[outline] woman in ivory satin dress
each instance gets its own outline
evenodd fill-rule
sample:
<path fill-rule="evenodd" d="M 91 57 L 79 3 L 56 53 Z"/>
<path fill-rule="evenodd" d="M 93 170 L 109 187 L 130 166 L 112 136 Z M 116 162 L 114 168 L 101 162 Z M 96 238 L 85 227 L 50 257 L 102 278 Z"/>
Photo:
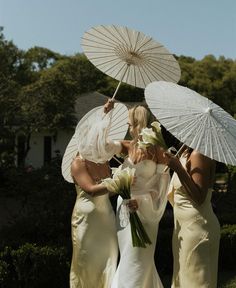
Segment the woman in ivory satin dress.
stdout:
<path fill-rule="evenodd" d="M 174 216 L 173 249 L 174 265 L 172 283 L 172 288 L 217 288 L 218 257 L 220 234 L 220 227 L 217 218 L 213 212 L 211 203 L 212 187 L 214 179 L 215 167 L 215 161 L 214 161 L 194 150 L 187 148 L 179 159 L 165 152 L 166 164 L 175 171 L 172 177 L 168 196 L 169 200 L 173 206 L 174 212 Z"/>
<path fill-rule="evenodd" d="M 137 247 L 133 247 L 132 242 L 129 218 L 129 211 L 126 204 L 121 197 L 118 197 L 117 210 L 117 231 L 120 254 L 120 260 L 111 288 L 161 288 L 163 287 L 155 266 L 154 257 L 159 222 L 164 212 L 167 201 L 167 190 L 169 182 L 169 173 L 164 171 L 165 165 L 163 165 L 163 149 L 158 146 L 148 147 L 146 151 L 139 148 L 137 144 L 140 137 L 139 135 L 142 129 L 148 127 L 152 121 L 151 113 L 144 106 L 136 106 L 129 110 L 129 119 L 130 133 L 133 139 L 132 141 L 122 141 L 122 153 L 128 155 L 124 162 L 123 167 L 130 167 L 136 169 L 135 176 L 135 180 L 131 188 L 131 197 L 136 202 L 138 207 L 137 212 L 152 243 L 145 248 Z"/>
<path fill-rule="evenodd" d="M 75 184 L 77 196 L 72 216 L 72 239 L 73 251 L 70 274 L 70 288 L 110 288 L 112 280 L 116 270 L 117 264 L 118 249 L 115 219 L 115 215 L 109 200 L 108 192 L 105 187 L 101 182 L 104 178 L 110 177 L 110 169 L 108 161 L 116 152 L 116 148 L 120 152 L 120 144 L 110 143 L 106 145 L 101 145 L 104 143 L 97 143 L 98 139 L 104 139 L 106 132 L 106 124 L 98 123 L 94 123 L 92 127 L 87 127 L 87 131 L 83 131 L 87 137 L 83 137 L 78 144 L 78 154 L 72 162 L 71 167 L 71 175 Z"/>

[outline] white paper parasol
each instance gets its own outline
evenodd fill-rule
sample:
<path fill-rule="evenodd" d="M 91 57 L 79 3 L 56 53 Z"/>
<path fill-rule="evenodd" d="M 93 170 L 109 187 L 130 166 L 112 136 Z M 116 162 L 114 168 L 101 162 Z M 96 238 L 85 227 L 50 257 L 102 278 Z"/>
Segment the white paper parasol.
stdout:
<path fill-rule="evenodd" d="M 71 164 L 73 160 L 76 156 L 79 151 L 79 147 L 85 153 L 89 153 L 90 158 L 94 156 L 95 160 L 93 161 L 98 163 L 100 159 L 99 159 L 102 149 L 106 149 L 104 144 L 106 139 L 111 140 L 123 140 L 127 132 L 128 128 L 127 119 L 128 121 L 128 109 L 124 104 L 120 103 L 115 103 L 114 108 L 110 112 L 106 114 L 106 119 L 103 112 L 104 107 L 102 106 L 97 107 L 89 111 L 79 122 L 76 127 L 75 132 L 66 148 L 62 161 L 62 167 L 61 165 L 62 174 L 65 180 L 73 184 L 73 180 L 71 176 Z M 100 137 L 102 141 L 101 147 L 89 147 L 95 145 L 96 145 L 98 135 L 95 133 L 98 128 L 101 130 Z M 107 120 L 109 117 L 109 125 Z M 103 161 L 109 160 L 108 158 Z M 105 152 L 105 158 L 107 155 Z"/>
<path fill-rule="evenodd" d="M 173 83 L 162 81 L 154 82 L 148 85 L 145 90 L 145 95 L 146 101 L 150 109 L 164 127 L 183 143 L 210 158 L 226 164 L 236 165 L 236 120 L 229 114 L 220 107 L 207 98 L 188 88 Z"/>
<path fill-rule="evenodd" d="M 108 26 L 101 25 L 92 28 L 85 33 L 82 38 L 82 47 L 85 54 L 92 63 L 99 69 L 106 74 L 120 81 L 113 96 L 114 99 L 121 82 L 124 82 L 139 88 L 145 88 L 148 83 L 159 80 L 171 81 L 176 83 L 179 81 L 181 74 L 180 68 L 178 63 L 171 53 L 161 44 L 140 32 L 125 27 L 112 25 Z"/>

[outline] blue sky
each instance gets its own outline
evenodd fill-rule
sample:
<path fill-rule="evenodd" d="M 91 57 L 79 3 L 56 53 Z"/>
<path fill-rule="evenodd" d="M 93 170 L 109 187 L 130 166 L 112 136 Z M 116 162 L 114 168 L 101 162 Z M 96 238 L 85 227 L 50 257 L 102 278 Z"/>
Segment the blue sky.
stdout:
<path fill-rule="evenodd" d="M 139 0 L 24 0 L 0 0 L 0 26 L 4 26 L 4 33 L 6 38 L 13 41 L 19 48 L 27 50 L 32 47 L 37 46 L 45 47 L 57 52 L 64 54 L 71 55 L 78 52 L 82 52 L 81 44 L 81 38 L 84 32 L 93 26 L 104 24 L 112 24 L 126 26 L 142 32 L 150 36 L 165 45 L 166 48 L 177 55 L 191 56 L 197 59 L 202 59 L 205 55 L 212 54 L 218 57 L 222 55 L 228 58 L 236 59 L 236 0 Z"/>

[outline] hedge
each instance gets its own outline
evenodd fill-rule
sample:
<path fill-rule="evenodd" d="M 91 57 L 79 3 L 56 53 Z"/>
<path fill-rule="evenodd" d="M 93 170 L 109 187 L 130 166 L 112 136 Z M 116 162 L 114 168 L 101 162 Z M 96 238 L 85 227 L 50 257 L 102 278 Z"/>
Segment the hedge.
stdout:
<path fill-rule="evenodd" d="M 69 284 L 69 274 L 71 255 L 70 249 L 63 247 L 53 247 L 47 246 L 41 247 L 34 244 L 27 244 L 20 246 L 17 250 L 7 246 L 0 254 L 0 287 L 5 288 L 55 288 L 67 288 Z M 219 260 L 219 270 L 236 270 L 236 225 L 228 225 L 221 228 L 221 236 Z M 171 245 L 172 229 L 168 228 L 169 229 L 160 229 L 159 233 L 155 258 L 158 271 L 160 275 L 172 273 L 172 258 Z"/>
<path fill-rule="evenodd" d="M 58 248 L 46 246 L 44 247 L 39 247 L 34 244 L 27 243 L 15 250 L 7 246 L 0 254 L 0 287 L 5 288 L 43 288 L 51 287 L 64 288 L 68 287 L 69 279 L 68 280 L 70 265 L 69 257 L 67 250 L 63 247 Z"/>

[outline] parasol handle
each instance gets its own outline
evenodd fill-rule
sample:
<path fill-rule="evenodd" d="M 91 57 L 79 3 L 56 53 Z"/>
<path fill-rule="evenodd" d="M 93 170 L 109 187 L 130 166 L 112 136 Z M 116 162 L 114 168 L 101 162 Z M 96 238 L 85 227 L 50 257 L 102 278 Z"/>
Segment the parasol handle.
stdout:
<path fill-rule="evenodd" d="M 114 100 L 115 97 L 122 82 L 122 80 L 121 80 L 118 85 L 111 99 Z M 123 77 L 122 78 L 123 80 Z"/>
<path fill-rule="evenodd" d="M 177 157 L 185 150 L 187 146 L 184 144 L 182 144 L 182 145 L 179 150 L 178 150 L 174 156 Z M 167 165 L 164 170 L 164 172 L 168 172 L 167 171 L 169 168 Z"/>
<path fill-rule="evenodd" d="M 176 152 L 175 157 L 179 156 L 186 148 L 187 146 L 184 144 L 182 144 L 182 145 L 178 151 Z"/>
<path fill-rule="evenodd" d="M 114 100 L 115 97 L 121 84 L 124 77 L 130 65 L 131 64 L 127 64 L 127 66 L 122 77 L 121 78 L 120 82 L 119 82 L 117 87 L 111 99 Z"/>
<path fill-rule="evenodd" d="M 121 165 L 122 165 L 122 162 L 118 159 L 117 158 L 116 156 L 115 158 L 115 154 L 112 158 Z"/>

